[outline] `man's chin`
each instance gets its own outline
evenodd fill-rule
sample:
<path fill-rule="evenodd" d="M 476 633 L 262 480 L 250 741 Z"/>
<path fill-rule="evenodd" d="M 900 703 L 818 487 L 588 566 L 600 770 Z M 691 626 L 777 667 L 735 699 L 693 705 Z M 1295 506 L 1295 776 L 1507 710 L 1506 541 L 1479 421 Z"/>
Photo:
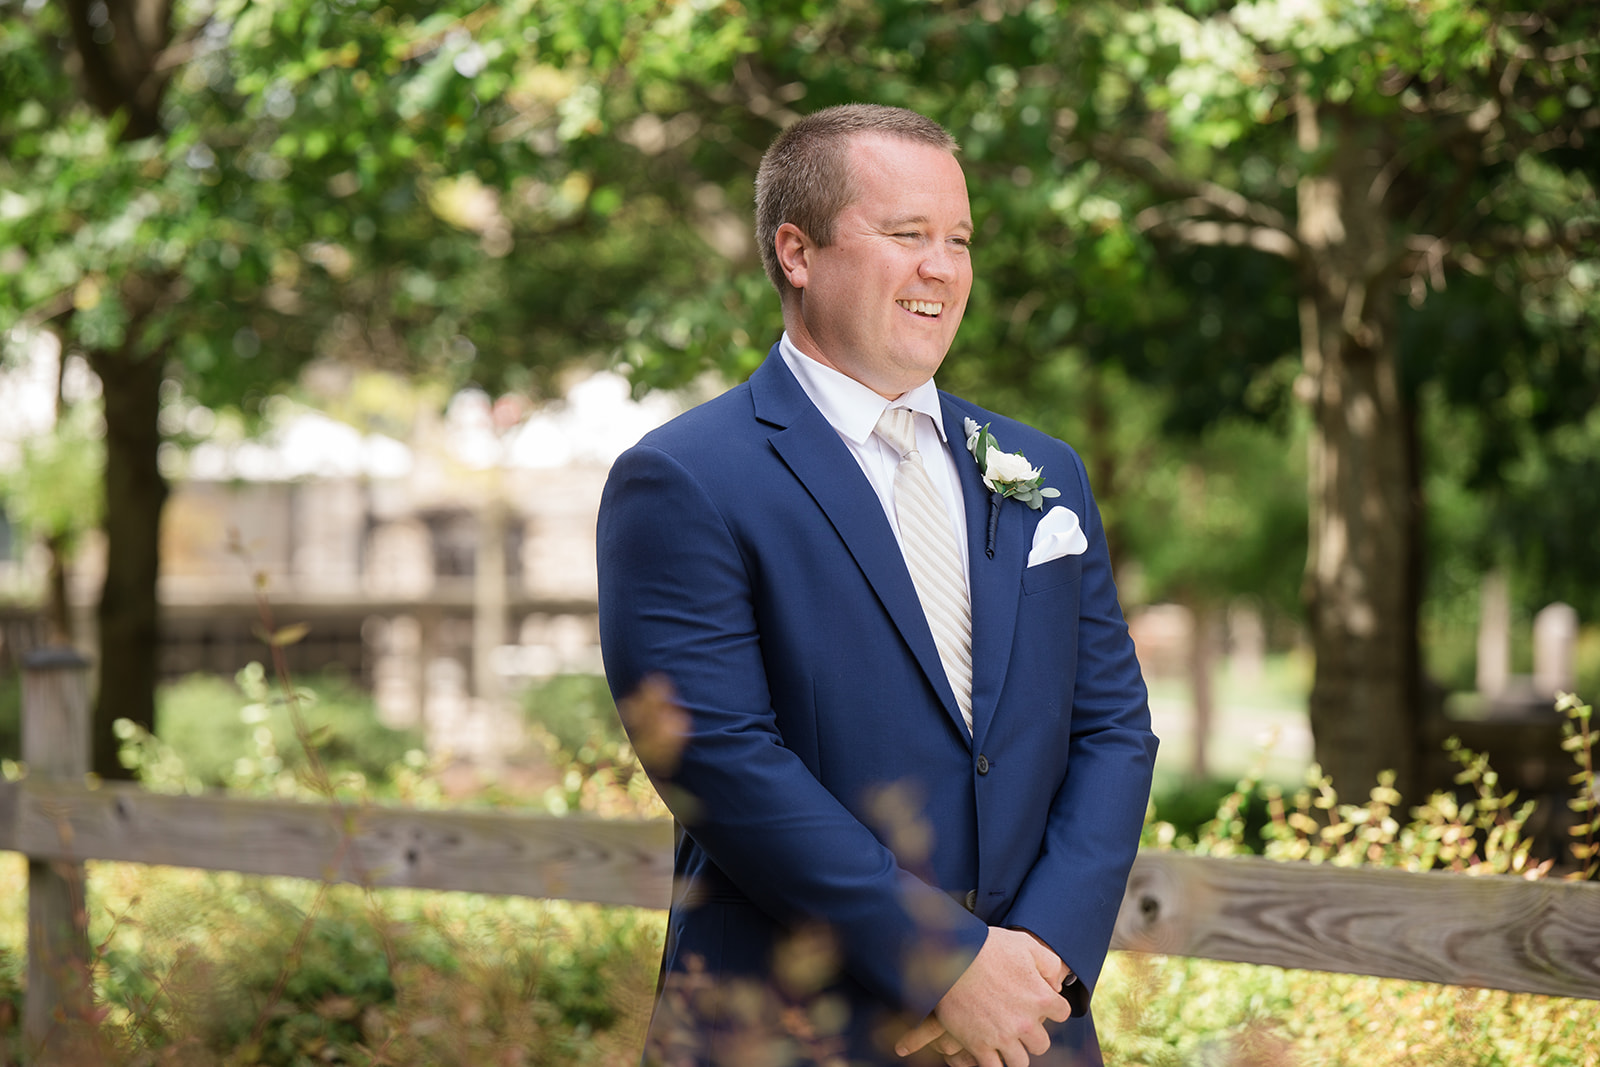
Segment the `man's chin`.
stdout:
<path fill-rule="evenodd" d="M 944 361 L 945 349 L 939 349 L 935 352 L 926 351 L 907 354 L 894 361 L 897 383 L 903 385 L 902 392 L 916 388 L 934 377 Z"/>

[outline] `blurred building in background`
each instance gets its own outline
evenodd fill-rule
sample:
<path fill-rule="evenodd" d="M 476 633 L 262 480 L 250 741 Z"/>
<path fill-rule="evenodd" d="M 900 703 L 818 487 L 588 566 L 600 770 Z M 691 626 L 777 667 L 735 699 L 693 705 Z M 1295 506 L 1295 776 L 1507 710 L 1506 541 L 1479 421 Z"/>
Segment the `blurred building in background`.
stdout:
<path fill-rule="evenodd" d="M 601 671 L 596 616 L 595 519 L 606 474 L 616 455 L 679 409 L 669 397 L 632 400 L 625 379 L 603 372 L 576 383 L 562 401 L 525 415 L 471 391 L 454 397 L 446 412 L 412 428 L 407 442 L 365 432 L 309 409 L 288 414 L 262 437 L 225 444 L 209 441 L 167 457 L 172 490 L 163 519 L 161 598 L 163 609 L 162 674 L 170 679 L 195 672 L 228 674 L 271 655 L 262 637 L 267 612 L 274 627 L 305 623 L 305 636 L 284 650 L 295 673 L 341 668 L 373 690 L 380 716 L 392 726 L 424 727 L 432 747 L 487 758 L 505 745 L 518 720 L 504 698 L 521 684 L 560 673 Z M 9 660 L 37 640 L 46 560 L 0 517 L 0 657 Z M 104 553 L 92 532 L 75 558 L 68 585 L 76 639 L 91 654 Z"/>

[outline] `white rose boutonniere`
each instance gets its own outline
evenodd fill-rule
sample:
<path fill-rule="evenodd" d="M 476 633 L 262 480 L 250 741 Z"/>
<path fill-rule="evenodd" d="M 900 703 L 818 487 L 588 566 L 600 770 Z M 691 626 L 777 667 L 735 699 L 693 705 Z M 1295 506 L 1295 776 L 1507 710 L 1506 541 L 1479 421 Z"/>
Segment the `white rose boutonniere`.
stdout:
<path fill-rule="evenodd" d="M 978 463 L 984 483 L 993 493 L 1019 500 L 1035 510 L 1041 510 L 1044 500 L 1060 496 L 1057 489 L 1043 486 L 1043 473 L 1020 454 L 1001 451 L 987 424 L 980 427 L 973 419 L 967 417 L 963 422 L 967 437 L 966 445 Z"/>

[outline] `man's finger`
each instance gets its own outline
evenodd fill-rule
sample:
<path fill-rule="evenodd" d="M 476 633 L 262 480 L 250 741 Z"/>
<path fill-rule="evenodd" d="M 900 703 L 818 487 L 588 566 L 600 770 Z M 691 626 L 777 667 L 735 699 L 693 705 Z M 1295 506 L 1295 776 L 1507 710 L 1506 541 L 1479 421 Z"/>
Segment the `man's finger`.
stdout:
<path fill-rule="evenodd" d="M 1044 1017 L 1056 1022 L 1065 1022 L 1071 1018 L 1072 1012 L 1071 1005 L 1065 998 L 1058 995 L 1051 1001 L 1050 1009 L 1046 1013 Z"/>
<path fill-rule="evenodd" d="M 1042 1056 L 1049 1050 L 1051 1043 L 1049 1034 L 1041 1025 L 1022 1035 L 1021 1040 L 1024 1047 L 1031 1056 Z"/>
<path fill-rule="evenodd" d="M 1031 950 L 1036 964 L 1042 977 L 1055 988 L 1059 989 L 1071 973 L 1070 969 L 1051 947 L 1031 931 L 1019 928 L 1032 939 Z"/>
<path fill-rule="evenodd" d="M 903 1058 L 921 1049 L 945 1034 L 945 1028 L 934 1016 L 930 1015 L 900 1038 L 895 1045 L 895 1053 Z"/>
<path fill-rule="evenodd" d="M 977 1058 L 967 1050 L 963 1049 L 944 1058 L 948 1067 L 979 1067 Z"/>
<path fill-rule="evenodd" d="M 1014 1041 L 1001 1050 L 1005 1067 L 1029 1067 L 1030 1057 L 1026 1049 L 1020 1041 Z"/>
<path fill-rule="evenodd" d="M 1052 953 L 1050 953 L 1050 966 L 1041 969 L 1042 976 L 1056 989 L 1062 988 L 1072 973 L 1067 965 Z"/>

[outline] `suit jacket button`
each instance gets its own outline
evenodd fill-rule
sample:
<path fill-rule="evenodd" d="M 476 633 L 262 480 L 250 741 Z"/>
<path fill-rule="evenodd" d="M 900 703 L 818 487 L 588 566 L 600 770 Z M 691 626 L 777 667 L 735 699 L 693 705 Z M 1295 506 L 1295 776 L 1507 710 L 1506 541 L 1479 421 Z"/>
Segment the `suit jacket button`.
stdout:
<path fill-rule="evenodd" d="M 990 763 L 985 755 L 979 754 L 976 760 L 976 770 L 979 775 L 986 775 L 990 769 Z"/>
<path fill-rule="evenodd" d="M 967 892 L 963 902 L 966 909 L 970 912 L 974 912 L 977 901 L 977 894 L 975 889 Z"/>

